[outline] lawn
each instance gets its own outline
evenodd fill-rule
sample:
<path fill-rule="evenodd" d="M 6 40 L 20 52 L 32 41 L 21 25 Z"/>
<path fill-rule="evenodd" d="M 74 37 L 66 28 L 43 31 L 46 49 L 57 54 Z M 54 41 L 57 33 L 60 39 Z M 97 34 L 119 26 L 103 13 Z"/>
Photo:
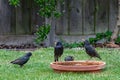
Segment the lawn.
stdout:
<path fill-rule="evenodd" d="M 105 69 L 98 73 L 71 73 L 73 72 L 65 73 L 57 73 L 53 71 L 50 67 L 50 63 L 53 62 L 53 48 L 41 48 L 32 52 L 33 54 L 33 55 L 30 60 L 29 60 L 27 64 L 25 64 L 22 68 L 17 65 L 10 64 L 10 61 L 14 60 L 16 58 L 21 56 L 25 53 L 24 51 L 20 51 L 4 50 L 0 50 L 0 80 L 120 80 L 120 50 L 118 49 L 111 49 L 97 48 L 97 50 L 101 57 L 103 61 L 105 61 L 107 64 Z M 65 48 L 64 53 L 61 58 L 62 61 L 66 55 L 71 55 L 75 57 L 75 60 L 85 60 L 89 59 L 89 57 L 85 52 L 84 50 L 78 49 L 80 50 L 70 49 L 66 49 Z M 100 60 L 98 59 L 96 58 L 96 60 Z"/>

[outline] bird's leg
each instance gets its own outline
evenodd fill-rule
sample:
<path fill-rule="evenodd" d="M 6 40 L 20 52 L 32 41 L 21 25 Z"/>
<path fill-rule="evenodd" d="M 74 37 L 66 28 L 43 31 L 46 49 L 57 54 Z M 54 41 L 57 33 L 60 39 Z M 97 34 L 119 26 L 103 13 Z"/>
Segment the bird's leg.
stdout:
<path fill-rule="evenodd" d="M 92 60 L 92 57 L 90 57 L 90 60 Z"/>
<path fill-rule="evenodd" d="M 56 58 L 57 63 L 58 62 L 58 58 Z"/>
<path fill-rule="evenodd" d="M 54 59 L 54 63 L 55 62 L 58 60 Z"/>
<path fill-rule="evenodd" d="M 92 59 L 95 61 L 95 58 Z"/>
<path fill-rule="evenodd" d="M 54 54 L 54 62 L 56 62 L 56 56 Z"/>
<path fill-rule="evenodd" d="M 58 57 L 61 59 L 59 59 L 61 63 L 62 61 L 62 56 Z"/>
<path fill-rule="evenodd" d="M 59 61 L 61 62 L 61 57 L 59 57 Z"/>
<path fill-rule="evenodd" d="M 92 59 L 92 58 L 91 56 L 88 60 L 88 61 Z"/>
<path fill-rule="evenodd" d="M 58 62 L 58 59 L 55 59 L 54 62 Z"/>
<path fill-rule="evenodd" d="M 86 62 L 87 65 L 88 63 L 92 58 L 91 56 Z"/>
<path fill-rule="evenodd" d="M 58 57 L 54 55 L 54 62 L 57 62 L 58 61 Z"/>

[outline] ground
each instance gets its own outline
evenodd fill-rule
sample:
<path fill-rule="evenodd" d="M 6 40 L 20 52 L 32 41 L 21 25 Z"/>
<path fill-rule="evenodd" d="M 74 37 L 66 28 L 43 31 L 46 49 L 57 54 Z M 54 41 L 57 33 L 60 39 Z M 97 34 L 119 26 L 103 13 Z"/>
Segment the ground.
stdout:
<path fill-rule="evenodd" d="M 21 50 L 27 50 L 25 49 L 30 50 L 28 49 L 33 50 L 40 47 L 47 47 L 45 45 L 41 43 L 39 46 L 35 44 L 29 44 L 31 43 L 27 44 L 23 44 L 17 45 L 12 45 L 0 44 L 0 49 L 8 49 Z M 99 47 L 104 48 L 102 47 L 111 48 L 120 48 L 120 44 L 107 43 L 103 44 L 102 43 L 98 43 L 92 46 L 97 47 Z"/>
<path fill-rule="evenodd" d="M 76 73 L 71 72 L 67 73 L 57 73 L 52 70 L 50 66 L 50 63 L 54 61 L 53 57 L 54 53 L 54 48 L 50 47 L 52 48 L 41 48 L 34 51 L 32 51 L 33 55 L 29 61 L 27 61 L 29 62 L 22 67 L 24 68 L 21 68 L 17 65 L 10 64 L 10 60 L 11 61 L 18 57 L 23 55 L 26 51 L 22 51 L 6 50 L 0 50 L 0 80 L 120 80 L 120 72 L 119 68 L 120 58 L 120 51 L 119 49 L 107 48 L 98 48 L 96 49 L 100 55 L 102 59 L 102 61 L 105 61 L 106 63 L 106 68 L 100 72 L 96 73 L 80 73 L 82 72 Z M 85 53 L 84 49 L 65 49 L 64 54 L 62 55 L 60 60 L 63 61 L 65 56 L 71 55 L 75 57 L 75 60 L 88 60 L 89 58 L 89 56 Z M 95 58 L 95 60 L 100 60 L 96 58 Z"/>

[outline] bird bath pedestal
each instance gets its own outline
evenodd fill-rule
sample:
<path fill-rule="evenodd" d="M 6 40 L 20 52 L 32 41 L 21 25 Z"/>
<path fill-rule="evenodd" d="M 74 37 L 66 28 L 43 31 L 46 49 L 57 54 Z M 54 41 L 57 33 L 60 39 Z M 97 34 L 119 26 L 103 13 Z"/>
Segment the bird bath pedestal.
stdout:
<path fill-rule="evenodd" d="M 50 64 L 51 68 L 56 71 L 63 72 L 89 72 L 100 71 L 100 70 L 105 68 L 106 63 L 102 61 L 67 61 L 63 62 L 54 62 Z"/>

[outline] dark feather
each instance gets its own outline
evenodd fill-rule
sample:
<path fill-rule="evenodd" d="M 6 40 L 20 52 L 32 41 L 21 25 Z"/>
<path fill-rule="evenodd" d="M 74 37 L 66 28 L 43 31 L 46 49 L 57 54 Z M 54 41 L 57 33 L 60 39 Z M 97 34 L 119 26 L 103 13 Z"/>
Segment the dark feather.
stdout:
<path fill-rule="evenodd" d="M 91 57 L 96 57 L 100 59 L 101 59 L 100 55 L 98 54 L 94 47 L 90 44 L 88 40 L 85 40 L 84 42 L 84 46 L 87 54 Z"/>
<path fill-rule="evenodd" d="M 61 42 L 57 42 L 56 46 L 54 48 L 54 60 L 55 62 L 58 61 L 58 58 L 61 57 L 62 53 L 63 55 L 63 49 L 64 51 L 63 46 Z"/>
<path fill-rule="evenodd" d="M 67 56 L 67 58 L 66 56 L 64 60 L 67 61 L 74 61 L 74 57 L 72 56 Z"/>
<path fill-rule="evenodd" d="M 23 56 L 14 60 L 15 61 L 11 61 L 12 64 L 16 64 L 21 66 L 21 67 L 26 63 L 27 63 L 29 59 L 32 54 L 30 51 L 29 53 L 27 53 Z"/>

